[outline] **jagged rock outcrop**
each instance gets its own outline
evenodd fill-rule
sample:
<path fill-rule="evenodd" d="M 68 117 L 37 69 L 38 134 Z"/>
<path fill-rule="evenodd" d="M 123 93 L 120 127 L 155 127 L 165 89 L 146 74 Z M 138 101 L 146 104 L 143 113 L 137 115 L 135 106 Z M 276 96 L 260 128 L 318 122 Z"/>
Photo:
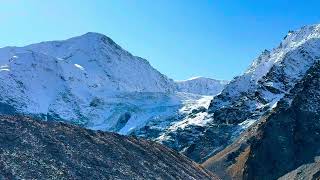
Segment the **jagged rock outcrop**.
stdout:
<path fill-rule="evenodd" d="M 6 116 L 0 116 L 0 179 L 183 179 L 220 179 L 201 167 L 184 156 L 158 143 L 148 141 L 131 137 L 127 137 L 113 133 L 109 133 L 100 131 L 96 132 L 75 126 L 62 123 L 34 120 L 28 117 Z"/>
<path fill-rule="evenodd" d="M 203 165 L 225 179 L 276 179 L 286 175 L 286 177 L 303 177 L 307 179 L 315 179 L 320 178 L 320 172 L 318 166 L 320 154 L 320 89 L 320 63 L 316 62 L 306 73 L 303 79 L 282 99 L 278 103 L 278 104 L 269 115 L 266 115 L 244 133 L 231 145 L 216 155 L 207 160 Z"/>

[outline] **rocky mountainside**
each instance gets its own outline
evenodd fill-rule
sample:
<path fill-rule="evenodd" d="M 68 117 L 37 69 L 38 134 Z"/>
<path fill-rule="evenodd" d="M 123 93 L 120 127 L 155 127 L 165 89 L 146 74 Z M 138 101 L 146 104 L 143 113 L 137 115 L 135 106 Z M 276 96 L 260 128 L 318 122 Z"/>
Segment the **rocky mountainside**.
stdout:
<path fill-rule="evenodd" d="M 279 101 L 277 107 L 274 108 L 270 114 L 266 115 L 240 136 L 237 141 L 216 155 L 207 160 L 203 165 L 225 179 L 276 179 L 282 177 L 282 179 L 320 179 L 320 173 L 319 163 L 320 153 L 320 114 L 320 92 L 319 88 L 320 84 L 320 63 L 316 62 L 307 72 L 303 79 L 296 84 L 294 88 Z"/>
<path fill-rule="evenodd" d="M 201 77 L 195 77 L 197 78 L 192 78 L 187 80 L 181 81 L 176 81 L 178 91 L 181 92 L 193 93 L 194 94 L 207 95 L 214 96 L 220 93 L 228 82 L 229 81 L 221 80 L 217 80 L 209 78 Z"/>
<path fill-rule="evenodd" d="M 265 50 L 252 64 L 244 74 L 235 78 L 225 86 L 221 93 L 214 97 L 210 104 L 207 116 L 203 118 L 205 123 L 200 126 L 191 124 L 186 126 L 183 130 L 174 132 L 167 135 L 168 140 L 164 143 L 182 152 L 198 162 L 203 162 L 209 157 L 217 153 L 229 144 L 233 142 L 239 135 L 242 132 L 264 115 L 277 106 L 277 102 L 287 94 L 304 76 L 309 68 L 319 61 L 320 57 L 320 25 L 313 25 L 304 27 L 295 31 L 290 31 L 277 48 L 271 51 Z"/>
<path fill-rule="evenodd" d="M 131 137 L 127 137 L 116 134 L 99 131 L 97 132 L 71 125 L 60 123 L 40 121 L 25 117 L 9 116 L 0 116 L 0 179 L 184 179 L 220 179 L 215 176 L 184 156 L 157 143 Z"/>
<path fill-rule="evenodd" d="M 303 77 L 305 73 L 314 63 L 320 59 L 320 45 L 319 41 L 320 35 L 320 25 L 313 25 L 311 26 L 306 26 L 296 31 L 290 31 L 278 47 L 270 51 L 265 50 L 252 64 L 242 76 L 237 77 L 230 83 L 226 87 L 221 94 L 212 101 L 210 107 L 210 112 L 214 113 L 214 119 L 218 122 L 234 124 L 238 124 L 250 118 L 258 117 L 269 109 L 287 93 L 291 90 L 298 81 Z"/>

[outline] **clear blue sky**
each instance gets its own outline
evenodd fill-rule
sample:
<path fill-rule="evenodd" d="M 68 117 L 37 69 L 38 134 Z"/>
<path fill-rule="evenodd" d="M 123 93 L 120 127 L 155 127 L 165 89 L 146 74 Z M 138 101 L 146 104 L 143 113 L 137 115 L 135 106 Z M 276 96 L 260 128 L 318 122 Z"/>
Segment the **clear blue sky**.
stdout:
<path fill-rule="evenodd" d="M 64 39 L 89 32 L 100 32 L 110 37 L 125 49 L 136 55 L 146 58 L 158 70 L 172 78 L 179 80 L 197 76 L 205 76 L 220 79 L 230 79 L 234 76 L 241 74 L 252 61 L 263 49 L 270 49 L 276 46 L 289 30 L 296 29 L 301 26 L 320 22 L 320 1 L 270 0 L 261 1 L 251 0 L 218 0 L 214 1 L 200 0 L 51 0 L 0 0 L 0 47 L 11 45 L 16 45 L 20 46 L 46 40 Z"/>

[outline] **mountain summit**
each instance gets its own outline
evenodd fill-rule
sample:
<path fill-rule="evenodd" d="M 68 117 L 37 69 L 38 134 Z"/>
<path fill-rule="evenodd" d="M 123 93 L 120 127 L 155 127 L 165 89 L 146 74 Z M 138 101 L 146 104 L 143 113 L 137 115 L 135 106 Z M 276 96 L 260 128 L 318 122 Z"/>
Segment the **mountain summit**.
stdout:
<path fill-rule="evenodd" d="M 159 133 L 164 129 L 169 128 L 171 122 L 184 121 L 192 109 L 200 107 L 205 108 L 212 97 L 204 97 L 197 94 L 215 94 L 224 86 L 218 83 L 212 85 L 205 91 L 197 89 L 187 92 L 180 92 L 175 82 L 153 68 L 147 60 L 133 55 L 123 49 L 107 36 L 97 33 L 88 33 L 81 36 L 61 41 L 51 41 L 34 44 L 23 47 L 6 47 L 0 49 L 0 88 L 1 92 L 0 99 L 0 113 L 5 114 L 24 114 L 43 119 L 65 121 L 97 130 L 111 131 L 123 134 L 129 134 L 136 130 L 138 131 L 149 124 L 161 124 Z M 205 87 L 209 87 L 210 81 L 200 83 Z M 188 89 L 194 85 L 183 85 Z M 196 122 L 201 122 L 198 116 Z"/>

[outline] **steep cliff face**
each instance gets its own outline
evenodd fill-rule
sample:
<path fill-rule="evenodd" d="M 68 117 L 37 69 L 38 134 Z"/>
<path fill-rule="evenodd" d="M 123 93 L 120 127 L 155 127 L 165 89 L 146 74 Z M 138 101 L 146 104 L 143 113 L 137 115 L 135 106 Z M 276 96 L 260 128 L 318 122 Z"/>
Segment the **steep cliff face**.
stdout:
<path fill-rule="evenodd" d="M 96 132 L 71 125 L 60 123 L 40 121 L 25 117 L 7 116 L 0 116 L 0 179 L 184 179 L 220 179 L 215 176 L 184 156 L 157 143 L 131 137 L 127 137 L 112 133 Z"/>
<path fill-rule="evenodd" d="M 279 101 L 277 107 L 268 115 L 263 118 L 247 131 L 241 135 L 237 141 L 215 156 L 207 160 L 204 164 L 209 169 L 227 178 L 246 179 L 276 179 L 288 173 L 288 176 L 294 176 L 295 172 L 304 170 L 312 172 L 312 174 L 304 173 L 305 177 L 310 176 L 316 178 L 320 178 L 320 173 L 317 165 L 320 154 L 320 114 L 320 92 L 319 88 L 320 84 L 320 63 L 318 62 L 309 69 L 304 77 L 283 99 Z"/>

